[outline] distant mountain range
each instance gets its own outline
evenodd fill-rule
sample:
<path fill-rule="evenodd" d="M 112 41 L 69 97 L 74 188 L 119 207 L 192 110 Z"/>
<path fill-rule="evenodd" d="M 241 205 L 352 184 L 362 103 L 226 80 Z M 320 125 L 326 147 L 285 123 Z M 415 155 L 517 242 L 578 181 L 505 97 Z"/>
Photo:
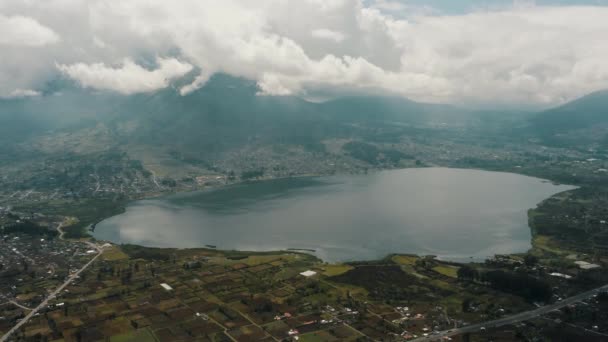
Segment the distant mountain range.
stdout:
<path fill-rule="evenodd" d="M 541 112 L 534 116 L 530 120 L 530 127 L 545 143 L 569 146 L 582 146 L 595 143 L 604 146 L 608 146 L 608 89 L 590 94 L 561 106 Z"/>
<path fill-rule="evenodd" d="M 216 153 L 254 142 L 262 144 L 295 144 L 314 148 L 321 140 L 329 138 L 346 138 L 367 134 L 378 127 L 397 126 L 407 129 L 426 127 L 467 127 L 474 123 L 489 127 L 502 126 L 507 134 L 522 134 L 540 139 L 543 143 L 580 145 L 607 142 L 606 135 L 608 124 L 608 91 L 597 92 L 562 106 L 538 113 L 512 114 L 513 120 L 503 120 L 511 113 L 505 112 L 488 113 L 469 110 L 449 105 L 420 103 L 396 96 L 354 96 L 340 98 L 321 103 L 316 103 L 290 96 L 259 96 L 255 82 L 218 73 L 204 87 L 184 97 L 171 87 L 152 93 L 127 96 L 105 93 L 96 93 L 73 86 L 44 96 L 20 99 L 0 100 L 0 143 L 9 144 L 51 131 L 75 132 L 81 129 L 104 125 L 115 143 L 164 146 L 172 146 L 177 150 L 194 150 Z"/>
<path fill-rule="evenodd" d="M 401 97 L 383 96 L 346 97 L 322 103 L 315 103 L 291 96 L 258 96 L 255 82 L 220 74 L 214 76 L 204 87 L 183 97 L 174 88 L 167 88 L 154 93 L 126 96 L 104 93 L 95 93 L 73 87 L 51 95 L 0 101 L 0 141 L 7 143 L 20 141 L 47 131 L 60 130 L 68 131 L 102 124 L 107 126 L 124 143 L 176 145 L 182 148 L 189 147 L 211 151 L 221 150 L 254 141 L 262 143 L 290 143 L 308 145 L 328 137 L 347 137 L 365 127 L 390 123 L 406 125 L 424 125 L 445 122 L 454 124 L 467 119 L 467 112 L 452 106 L 418 103 Z"/>

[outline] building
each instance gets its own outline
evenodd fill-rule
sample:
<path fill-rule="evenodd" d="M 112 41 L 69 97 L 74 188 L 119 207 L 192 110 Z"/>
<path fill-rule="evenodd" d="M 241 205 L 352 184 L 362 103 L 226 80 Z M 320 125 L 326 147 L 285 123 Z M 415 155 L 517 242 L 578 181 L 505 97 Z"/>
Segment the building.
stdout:
<path fill-rule="evenodd" d="M 317 274 L 317 272 L 311 270 L 307 270 L 307 271 L 302 272 L 299 274 L 305 277 L 311 277 Z"/>
<path fill-rule="evenodd" d="M 600 265 L 589 263 L 585 261 L 575 261 L 574 263 L 579 266 L 579 268 L 583 269 L 584 270 L 588 270 L 598 268 L 600 268 Z"/>

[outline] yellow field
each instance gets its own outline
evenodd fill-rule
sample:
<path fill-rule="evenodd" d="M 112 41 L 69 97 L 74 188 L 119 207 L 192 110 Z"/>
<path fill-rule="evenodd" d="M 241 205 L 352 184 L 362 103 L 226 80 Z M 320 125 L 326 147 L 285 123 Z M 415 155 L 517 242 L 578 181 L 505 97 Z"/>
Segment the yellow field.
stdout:
<path fill-rule="evenodd" d="M 336 276 L 345 273 L 353 268 L 352 266 L 340 264 L 335 264 L 337 265 L 327 265 L 320 268 L 325 276 Z"/>
<path fill-rule="evenodd" d="M 415 265 L 415 264 L 418 259 L 418 257 L 414 256 L 401 255 L 397 255 L 392 257 L 392 260 L 397 263 L 403 265 L 411 265 L 409 266 Z"/>
<path fill-rule="evenodd" d="M 460 267 L 445 265 L 441 265 L 433 268 L 433 272 L 434 271 L 440 274 L 453 278 L 457 278 L 457 272 L 459 268 Z"/>
<path fill-rule="evenodd" d="M 126 259 L 130 258 L 125 253 L 121 251 L 119 247 L 113 246 L 109 248 L 106 248 L 103 255 L 102 256 L 103 259 L 109 261 L 113 261 Z"/>

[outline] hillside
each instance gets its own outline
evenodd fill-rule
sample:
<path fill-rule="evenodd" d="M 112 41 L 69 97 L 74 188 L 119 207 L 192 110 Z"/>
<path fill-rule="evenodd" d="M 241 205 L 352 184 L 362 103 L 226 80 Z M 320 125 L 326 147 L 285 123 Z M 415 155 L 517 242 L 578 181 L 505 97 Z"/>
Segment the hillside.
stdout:
<path fill-rule="evenodd" d="M 600 145 L 605 146 L 608 142 L 608 89 L 590 94 L 561 106 L 541 112 L 529 120 L 531 132 L 538 135 L 545 143 L 554 145 L 571 146 L 576 146 L 580 147 L 585 146 Z"/>
<path fill-rule="evenodd" d="M 310 144 L 329 137 L 346 137 L 358 130 L 353 124 L 362 122 L 368 125 L 391 122 L 413 125 L 427 124 L 433 120 L 431 116 L 441 114 L 445 117 L 456 116 L 460 111 L 450 106 L 424 104 L 397 97 L 346 97 L 323 103 L 308 102 L 300 98 L 288 96 L 277 97 L 256 95 L 258 90 L 254 82 L 223 75 L 215 75 L 203 89 L 182 97 L 174 89 L 166 89 L 153 94 L 138 95 L 128 99 L 111 122 L 116 125 L 129 121 L 137 127 L 128 137 L 142 143 L 155 143 L 166 141 L 185 147 L 192 146 L 202 147 L 213 150 L 228 148 L 254 141 L 264 143 Z"/>
<path fill-rule="evenodd" d="M 401 97 L 385 95 L 347 96 L 320 103 L 312 102 L 293 96 L 260 96 L 255 81 L 217 74 L 201 89 L 182 97 L 173 86 L 155 92 L 125 96 L 102 92 L 94 92 L 71 85 L 56 85 L 42 96 L 0 102 L 0 119 L 10 123 L 4 127 L 1 163 L 11 165 L 18 158 L 33 161 L 43 159 L 54 160 L 68 152 L 83 160 L 100 160 L 117 151 L 125 152 L 128 160 L 136 160 L 160 175 L 179 177 L 210 172 L 256 172 L 263 168 L 272 168 L 277 176 L 293 174 L 347 172 L 368 167 L 404 167 L 414 165 L 421 155 L 437 156 L 453 148 L 440 146 L 438 142 L 461 145 L 460 151 L 449 158 L 471 157 L 470 150 L 483 142 L 498 147 L 511 140 L 510 132 L 521 124 L 529 114 L 504 111 L 476 111 L 449 105 L 420 103 Z"/>

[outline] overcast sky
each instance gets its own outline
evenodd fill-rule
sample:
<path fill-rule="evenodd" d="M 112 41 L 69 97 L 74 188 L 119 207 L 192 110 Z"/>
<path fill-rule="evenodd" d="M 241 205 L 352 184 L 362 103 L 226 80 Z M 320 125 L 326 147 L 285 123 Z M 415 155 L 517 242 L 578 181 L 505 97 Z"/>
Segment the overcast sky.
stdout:
<path fill-rule="evenodd" d="M 185 94 L 201 87 L 213 73 L 223 72 L 257 81 L 263 95 L 307 95 L 326 88 L 384 91 L 399 94 L 418 101 L 472 104 L 508 104 L 543 106 L 559 104 L 593 91 L 608 88 L 608 0 L 545 0 L 531 1 L 481 0 L 198 0 L 0 0 L 0 97 L 36 96 L 48 81 L 61 77 L 70 78 L 83 87 L 131 94 L 159 90 L 188 75 L 193 82 L 178 89 Z"/>

